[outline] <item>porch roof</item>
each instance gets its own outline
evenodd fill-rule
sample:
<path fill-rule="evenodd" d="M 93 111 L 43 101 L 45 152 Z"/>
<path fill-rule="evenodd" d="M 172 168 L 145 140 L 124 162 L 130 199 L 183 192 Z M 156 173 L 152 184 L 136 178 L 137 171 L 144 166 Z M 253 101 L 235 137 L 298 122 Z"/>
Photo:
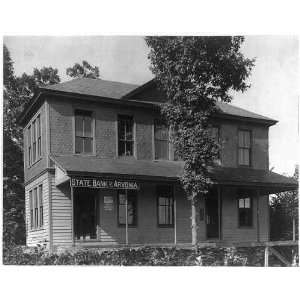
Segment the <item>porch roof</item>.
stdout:
<path fill-rule="evenodd" d="M 52 159 L 63 172 L 69 176 L 96 176 L 119 177 L 140 179 L 153 180 L 160 180 L 175 181 L 179 179 L 183 172 L 184 163 L 172 161 L 151 161 L 131 159 L 103 159 L 92 156 L 64 155 L 65 156 L 51 155 Z M 274 193 L 284 191 L 297 189 L 298 184 L 296 180 L 270 171 L 247 168 L 228 168 L 218 166 L 209 169 L 209 175 L 213 183 L 222 185 L 242 187 L 252 187 L 259 188 L 266 193 Z"/>

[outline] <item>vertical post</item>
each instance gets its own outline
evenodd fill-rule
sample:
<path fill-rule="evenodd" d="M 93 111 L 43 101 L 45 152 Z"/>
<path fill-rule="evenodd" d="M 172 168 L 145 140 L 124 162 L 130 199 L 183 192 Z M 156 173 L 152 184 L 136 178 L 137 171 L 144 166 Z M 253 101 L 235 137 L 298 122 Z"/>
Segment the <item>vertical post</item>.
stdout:
<path fill-rule="evenodd" d="M 128 194 L 127 189 L 125 189 L 125 193 L 126 197 L 125 206 L 126 213 L 125 217 L 125 221 L 126 233 L 125 232 L 126 236 L 126 245 L 128 245 Z"/>
<path fill-rule="evenodd" d="M 197 228 L 196 211 L 196 195 L 193 193 L 191 196 L 190 201 L 191 199 L 191 218 L 192 236 L 192 245 L 195 246 L 197 245 Z"/>
<path fill-rule="evenodd" d="M 297 240 L 296 239 L 296 227 L 295 222 L 295 218 L 294 216 L 292 220 L 293 228 L 293 241 Z"/>
<path fill-rule="evenodd" d="M 264 266 L 267 267 L 268 267 L 269 261 L 269 246 L 267 246 L 265 247 L 264 260 Z"/>
<path fill-rule="evenodd" d="M 257 188 L 256 194 L 257 202 L 256 200 L 257 204 L 256 202 L 257 208 L 256 214 L 257 222 L 257 242 L 260 242 L 260 222 L 259 217 L 260 219 L 259 206 L 259 200 L 260 194 L 258 189 Z"/>
<path fill-rule="evenodd" d="M 173 184 L 173 197 L 174 213 L 174 243 L 176 246 L 177 242 L 177 223 L 176 225 L 177 221 L 177 209 L 176 204 L 175 189 L 175 184 Z"/>
<path fill-rule="evenodd" d="M 74 219 L 74 214 L 75 216 L 74 211 L 74 189 L 72 185 L 71 187 L 71 200 L 72 216 L 71 224 L 72 228 L 72 246 L 75 247 L 75 237 L 74 222 L 75 224 Z"/>
<path fill-rule="evenodd" d="M 223 227 L 221 227 L 222 223 L 221 225 L 222 220 L 221 213 L 222 213 L 221 206 L 222 205 L 221 198 L 221 186 L 218 185 L 217 190 L 218 188 L 218 232 L 219 240 L 223 239 L 222 238 L 222 232 L 221 228 Z"/>

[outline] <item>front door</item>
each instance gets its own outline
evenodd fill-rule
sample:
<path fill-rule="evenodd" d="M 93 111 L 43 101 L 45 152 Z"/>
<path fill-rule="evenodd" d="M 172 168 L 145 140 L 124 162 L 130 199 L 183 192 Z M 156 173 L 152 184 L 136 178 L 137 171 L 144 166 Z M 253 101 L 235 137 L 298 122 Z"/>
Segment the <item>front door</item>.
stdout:
<path fill-rule="evenodd" d="M 97 194 L 95 190 L 84 188 L 76 188 L 74 192 L 74 220 L 75 238 L 79 240 L 85 240 L 96 239 L 97 235 L 96 229 L 97 227 Z"/>
<path fill-rule="evenodd" d="M 206 199 L 206 229 L 207 239 L 218 239 L 219 237 L 219 213 L 218 200 L 218 196 L 217 189 L 213 189 L 207 194 Z"/>

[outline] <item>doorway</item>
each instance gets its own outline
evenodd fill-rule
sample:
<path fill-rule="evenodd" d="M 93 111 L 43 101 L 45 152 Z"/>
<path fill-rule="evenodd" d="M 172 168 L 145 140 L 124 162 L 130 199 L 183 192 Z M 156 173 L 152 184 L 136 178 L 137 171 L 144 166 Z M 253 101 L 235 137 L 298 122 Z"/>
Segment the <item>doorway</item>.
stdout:
<path fill-rule="evenodd" d="M 88 240 L 97 238 L 97 225 L 98 213 L 97 213 L 99 205 L 97 199 L 98 199 L 96 191 L 82 188 L 76 188 L 74 192 L 74 221 L 75 239 L 80 240 Z"/>
<path fill-rule="evenodd" d="M 220 236 L 219 231 L 220 231 L 219 226 L 219 209 L 218 196 L 218 192 L 216 188 L 215 188 L 208 192 L 206 196 L 205 202 L 206 212 L 206 233 L 207 239 L 219 239 Z"/>

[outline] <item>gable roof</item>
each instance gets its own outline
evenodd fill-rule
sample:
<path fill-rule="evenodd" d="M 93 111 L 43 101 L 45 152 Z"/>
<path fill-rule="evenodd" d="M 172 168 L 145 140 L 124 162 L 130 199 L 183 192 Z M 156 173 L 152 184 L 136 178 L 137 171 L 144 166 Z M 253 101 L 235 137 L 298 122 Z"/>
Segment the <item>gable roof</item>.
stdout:
<path fill-rule="evenodd" d="M 80 94 L 85 95 L 100 97 L 110 98 L 115 99 L 119 99 L 130 92 L 138 87 L 138 85 L 131 84 L 113 81 L 109 81 L 100 79 L 80 78 L 77 78 L 69 81 L 48 86 L 40 88 L 40 90 L 55 91 Z"/>
<path fill-rule="evenodd" d="M 18 121 L 22 124 L 27 116 L 32 110 L 34 106 L 40 99 L 43 94 L 58 94 L 68 96 L 78 95 L 83 100 L 90 101 L 91 97 L 97 101 L 105 101 L 115 100 L 110 102 L 113 103 L 128 105 L 138 105 L 146 107 L 159 107 L 162 103 L 162 99 L 143 99 L 136 99 L 137 96 L 143 92 L 143 96 L 151 89 L 156 88 L 156 83 L 153 79 L 140 86 L 131 84 L 113 81 L 109 81 L 100 79 L 80 78 L 57 84 L 41 87 L 40 87 L 38 95 L 32 99 L 21 115 Z M 219 111 L 218 116 L 223 118 L 232 119 L 239 119 L 272 125 L 276 123 L 276 120 L 263 116 L 235 106 L 225 103 L 218 102 L 217 104 Z"/>

